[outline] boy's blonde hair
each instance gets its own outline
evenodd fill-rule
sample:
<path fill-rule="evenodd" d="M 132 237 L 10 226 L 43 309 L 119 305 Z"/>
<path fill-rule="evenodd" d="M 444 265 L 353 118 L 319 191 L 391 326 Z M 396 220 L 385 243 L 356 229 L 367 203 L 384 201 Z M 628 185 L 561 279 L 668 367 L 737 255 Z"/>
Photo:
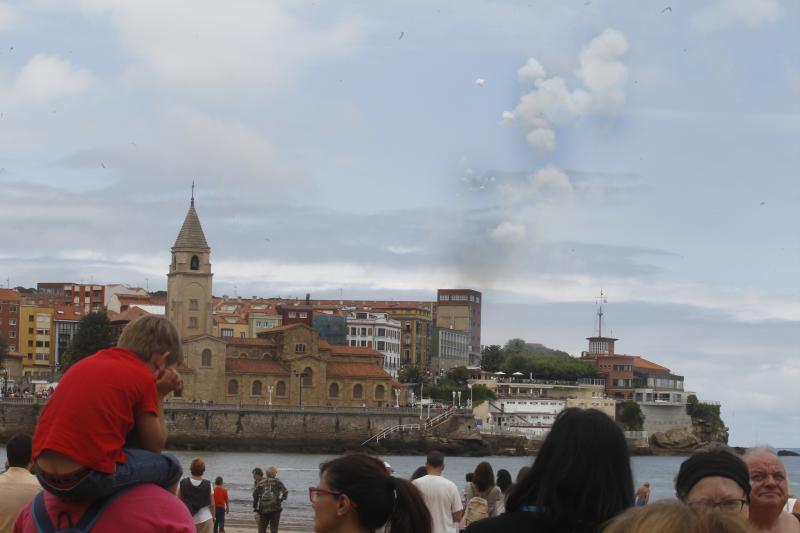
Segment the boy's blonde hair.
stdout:
<path fill-rule="evenodd" d="M 733 513 L 707 508 L 694 508 L 680 501 L 671 500 L 657 502 L 646 506 L 630 508 L 625 512 L 614 519 L 608 526 L 603 529 L 603 533 L 649 533 L 653 532 L 666 533 L 748 533 L 749 529 L 746 521 L 737 513 Z"/>
<path fill-rule="evenodd" d="M 153 355 L 169 352 L 166 362 L 167 365 L 180 365 L 183 361 L 183 357 L 179 333 L 173 324 L 165 317 L 153 315 L 146 315 L 136 319 L 125 326 L 117 342 L 118 347 L 131 351 L 144 361 L 149 361 Z"/>

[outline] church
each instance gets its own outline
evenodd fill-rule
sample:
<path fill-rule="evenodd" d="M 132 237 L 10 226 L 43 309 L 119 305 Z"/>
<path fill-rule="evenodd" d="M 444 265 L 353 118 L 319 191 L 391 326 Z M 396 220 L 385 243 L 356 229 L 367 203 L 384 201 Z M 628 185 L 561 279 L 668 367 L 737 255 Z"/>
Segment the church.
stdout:
<path fill-rule="evenodd" d="M 179 369 L 184 385 L 183 390 L 169 401 L 176 402 L 206 401 L 221 404 L 376 408 L 403 405 L 407 402 L 407 388 L 393 380 L 384 369 L 383 354 L 370 348 L 332 345 L 320 339 L 319 334 L 308 325 L 299 323 L 275 327 L 258 333 L 256 338 L 213 336 L 211 250 L 206 240 L 192 197 L 189 209 L 171 252 L 165 315 L 176 326 L 181 336 L 185 362 Z"/>

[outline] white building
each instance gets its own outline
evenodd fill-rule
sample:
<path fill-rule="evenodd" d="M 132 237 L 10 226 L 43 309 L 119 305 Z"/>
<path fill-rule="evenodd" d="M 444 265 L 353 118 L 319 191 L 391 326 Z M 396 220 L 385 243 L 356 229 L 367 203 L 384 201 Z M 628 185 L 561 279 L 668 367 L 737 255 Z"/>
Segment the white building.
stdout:
<path fill-rule="evenodd" d="M 367 311 L 350 311 L 347 318 L 347 342 L 349 346 L 369 347 L 384 355 L 384 368 L 392 377 L 396 379 L 400 363 L 401 321 L 390 319 L 387 313 L 383 313 Z"/>
<path fill-rule="evenodd" d="M 469 354 L 470 352 L 470 338 L 467 332 L 454 329 L 437 327 L 434 333 L 433 360 L 434 371 L 440 375 L 455 367 L 462 366 L 469 366 L 470 362 Z"/>

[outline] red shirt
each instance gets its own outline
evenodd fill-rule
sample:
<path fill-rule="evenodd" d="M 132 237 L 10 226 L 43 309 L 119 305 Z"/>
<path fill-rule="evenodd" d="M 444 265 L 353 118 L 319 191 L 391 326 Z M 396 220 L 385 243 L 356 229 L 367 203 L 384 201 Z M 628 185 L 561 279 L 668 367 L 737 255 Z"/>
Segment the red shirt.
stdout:
<path fill-rule="evenodd" d="M 122 450 L 127 435 L 134 426 L 136 418 L 143 413 L 152 413 L 157 416 L 159 401 L 154 372 L 135 354 L 120 348 L 105 349 L 78 362 L 65 373 L 41 414 L 33 438 L 33 458 L 37 457 L 45 448 L 67 456 L 90 469 L 105 473 L 114 473 L 116 463 L 125 463 L 125 456 Z"/>
<path fill-rule="evenodd" d="M 164 489 L 153 484 L 143 484 L 135 487 L 119 497 L 102 513 L 92 529 L 92 533 L 138 533 L 147 532 L 170 533 L 196 533 L 196 528 L 186 505 L 173 494 Z M 69 502 L 46 492 L 44 494 L 45 507 L 52 522 L 56 529 L 67 527 L 68 523 L 63 511 L 69 513 L 72 523 L 76 524 L 90 502 Z M 37 533 L 37 527 L 31 513 L 31 503 L 28 503 L 19 514 L 14 525 L 13 533 Z"/>
<path fill-rule="evenodd" d="M 215 486 L 213 494 L 215 507 L 225 508 L 225 504 L 229 501 L 227 489 L 223 487 L 219 486 Z"/>

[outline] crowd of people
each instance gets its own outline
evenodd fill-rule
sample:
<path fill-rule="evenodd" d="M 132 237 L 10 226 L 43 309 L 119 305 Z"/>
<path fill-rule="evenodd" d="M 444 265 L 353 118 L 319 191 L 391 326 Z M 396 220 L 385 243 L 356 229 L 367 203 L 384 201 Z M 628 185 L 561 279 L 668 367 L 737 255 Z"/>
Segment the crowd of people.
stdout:
<path fill-rule="evenodd" d="M 445 455 L 433 450 L 409 481 L 395 475 L 388 463 L 367 454 L 348 454 L 321 464 L 318 485 L 307 488 L 317 533 L 482 533 L 528 531 L 540 533 L 647 532 L 734 533 L 743 532 L 800 533 L 800 513 L 791 507 L 787 472 L 781 460 L 771 448 L 752 448 L 742 458 L 727 446 L 712 446 L 695 452 L 682 463 L 675 478 L 675 500 L 650 503 L 650 488 L 647 482 L 635 491 L 627 444 L 619 425 L 599 410 L 570 408 L 559 413 L 533 462 L 512 477 L 506 469 L 495 473 L 490 463 L 482 460 L 468 476 L 462 492 L 445 475 Z M 182 386 L 176 367 L 183 361 L 177 330 L 165 318 L 147 315 L 132 322 L 123 330 L 116 347 L 101 351 L 76 363 L 64 376 L 40 416 L 33 437 L 18 434 L 7 442 L 7 470 L 0 475 L 0 532 L 37 533 L 73 529 L 77 531 L 201 533 L 224 532 L 230 500 L 223 478 L 205 479 L 206 464 L 198 457 L 190 463 L 188 477 L 176 457 L 163 452 L 167 434 L 162 406 L 165 397 Z M 283 504 L 289 493 L 273 466 L 253 469 L 253 504 L 258 533 L 278 532 Z"/>

